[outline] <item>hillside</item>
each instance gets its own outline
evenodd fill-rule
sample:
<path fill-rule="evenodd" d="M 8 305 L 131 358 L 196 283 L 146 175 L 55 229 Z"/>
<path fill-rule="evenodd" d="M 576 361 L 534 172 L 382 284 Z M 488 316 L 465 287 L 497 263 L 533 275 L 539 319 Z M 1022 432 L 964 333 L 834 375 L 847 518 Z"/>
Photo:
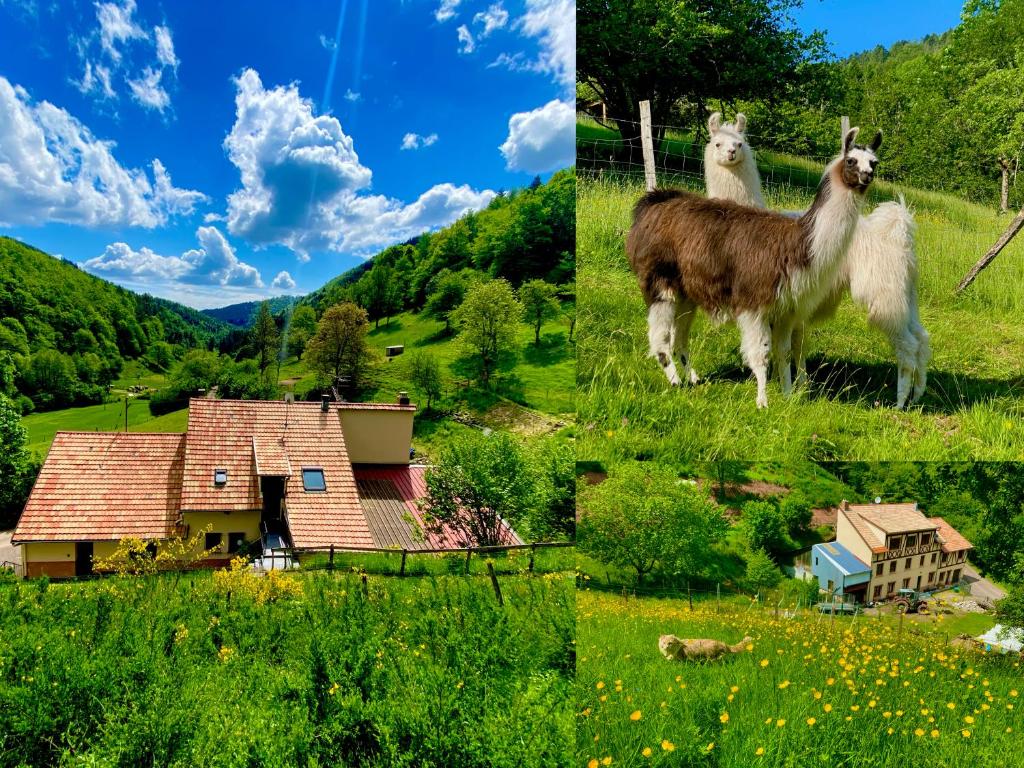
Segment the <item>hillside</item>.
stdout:
<path fill-rule="evenodd" d="M 199 310 L 202 314 L 238 328 L 248 328 L 252 323 L 260 306 L 264 302 L 252 301 L 239 303 L 217 308 Z M 267 299 L 272 314 L 277 314 L 286 311 L 302 297 L 296 296 L 280 296 Z"/>
<path fill-rule="evenodd" d="M 18 399 L 23 411 L 103 402 L 106 386 L 115 380 L 126 361 L 149 357 L 155 366 L 169 364 L 177 350 L 214 345 L 227 335 L 230 326 L 187 307 L 148 295 L 139 295 L 81 271 L 75 264 L 56 258 L 12 238 L 0 237 L 0 391 Z"/>

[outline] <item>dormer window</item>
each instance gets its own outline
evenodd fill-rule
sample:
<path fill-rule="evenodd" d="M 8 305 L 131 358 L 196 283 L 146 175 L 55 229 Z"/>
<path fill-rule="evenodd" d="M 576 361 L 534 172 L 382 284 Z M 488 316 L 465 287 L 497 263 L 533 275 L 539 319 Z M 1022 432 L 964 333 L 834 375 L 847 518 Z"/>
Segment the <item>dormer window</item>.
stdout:
<path fill-rule="evenodd" d="M 302 471 L 304 491 L 321 492 L 326 490 L 325 480 L 323 470 L 317 467 L 306 467 Z"/>
<path fill-rule="evenodd" d="M 227 469 L 220 468 L 222 469 L 215 469 L 214 477 L 214 481 L 216 486 L 222 486 L 226 485 L 227 481 L 228 473 Z"/>

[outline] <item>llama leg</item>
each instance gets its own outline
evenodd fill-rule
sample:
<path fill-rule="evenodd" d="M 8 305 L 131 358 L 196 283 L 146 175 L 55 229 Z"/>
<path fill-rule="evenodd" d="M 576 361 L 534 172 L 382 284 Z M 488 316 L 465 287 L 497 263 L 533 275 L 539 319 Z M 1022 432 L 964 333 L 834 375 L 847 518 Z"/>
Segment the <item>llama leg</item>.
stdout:
<path fill-rule="evenodd" d="M 806 367 L 805 346 L 805 333 L 807 325 L 804 323 L 797 323 L 794 327 L 792 337 L 792 354 L 795 361 L 795 382 L 796 386 L 802 386 L 806 385 L 808 380 Z"/>
<path fill-rule="evenodd" d="M 766 318 L 763 313 L 754 311 L 740 312 L 737 317 L 737 322 L 741 335 L 741 351 L 744 361 L 752 371 L 757 382 L 757 394 L 756 403 L 758 408 L 764 408 L 768 405 L 766 390 L 768 365 L 771 349 L 771 330 Z"/>
<path fill-rule="evenodd" d="M 918 350 L 915 369 L 912 402 L 916 403 L 924 394 L 927 383 L 927 370 L 931 355 L 929 335 L 916 319 L 912 322 L 912 331 L 918 342 Z"/>
<path fill-rule="evenodd" d="M 681 383 L 672 356 L 672 345 L 674 328 L 675 300 L 666 300 L 662 299 L 654 301 L 649 307 L 648 314 L 650 356 L 654 357 L 662 367 L 671 385 L 678 387 Z"/>
<path fill-rule="evenodd" d="M 690 328 L 696 313 L 696 306 L 693 302 L 683 299 L 676 301 L 675 310 L 675 323 L 673 341 L 673 348 L 683 366 L 682 380 L 694 385 L 698 383 L 699 378 L 691 365 L 688 343 Z"/>
<path fill-rule="evenodd" d="M 791 394 L 792 388 L 792 380 L 791 359 L 792 339 L 794 332 L 794 326 L 791 321 L 784 319 L 779 319 L 772 329 L 772 348 L 774 353 L 775 363 L 783 395 L 787 396 Z"/>
<path fill-rule="evenodd" d="M 904 408 L 914 382 L 918 349 L 918 340 L 908 328 L 903 328 L 891 335 L 890 342 L 896 357 L 898 374 L 896 407 L 900 409 Z"/>

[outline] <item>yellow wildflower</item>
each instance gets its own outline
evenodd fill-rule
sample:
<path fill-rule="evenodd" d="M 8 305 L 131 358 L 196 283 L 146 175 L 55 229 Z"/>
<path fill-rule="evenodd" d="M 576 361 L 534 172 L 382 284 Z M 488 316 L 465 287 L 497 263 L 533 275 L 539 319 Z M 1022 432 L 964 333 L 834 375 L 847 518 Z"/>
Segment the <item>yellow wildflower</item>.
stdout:
<path fill-rule="evenodd" d="M 633 721 L 637 721 L 641 719 L 642 715 L 640 710 L 637 710 L 631 713 L 630 718 Z"/>

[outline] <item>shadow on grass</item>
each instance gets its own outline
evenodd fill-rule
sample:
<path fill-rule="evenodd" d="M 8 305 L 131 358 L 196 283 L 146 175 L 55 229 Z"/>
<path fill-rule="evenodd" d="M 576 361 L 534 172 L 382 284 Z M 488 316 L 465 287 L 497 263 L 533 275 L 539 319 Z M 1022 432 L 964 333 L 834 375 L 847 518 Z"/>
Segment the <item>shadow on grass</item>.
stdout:
<path fill-rule="evenodd" d="M 539 346 L 531 342 L 524 347 L 521 352 L 523 360 L 531 365 L 544 366 L 556 364 L 566 359 L 567 355 L 567 334 L 563 329 L 552 333 L 541 334 L 541 342 Z"/>
<path fill-rule="evenodd" d="M 371 337 L 395 331 L 399 331 L 403 329 L 402 321 L 397 318 L 393 317 L 386 320 L 382 319 L 381 325 L 373 327 L 366 336 Z"/>

